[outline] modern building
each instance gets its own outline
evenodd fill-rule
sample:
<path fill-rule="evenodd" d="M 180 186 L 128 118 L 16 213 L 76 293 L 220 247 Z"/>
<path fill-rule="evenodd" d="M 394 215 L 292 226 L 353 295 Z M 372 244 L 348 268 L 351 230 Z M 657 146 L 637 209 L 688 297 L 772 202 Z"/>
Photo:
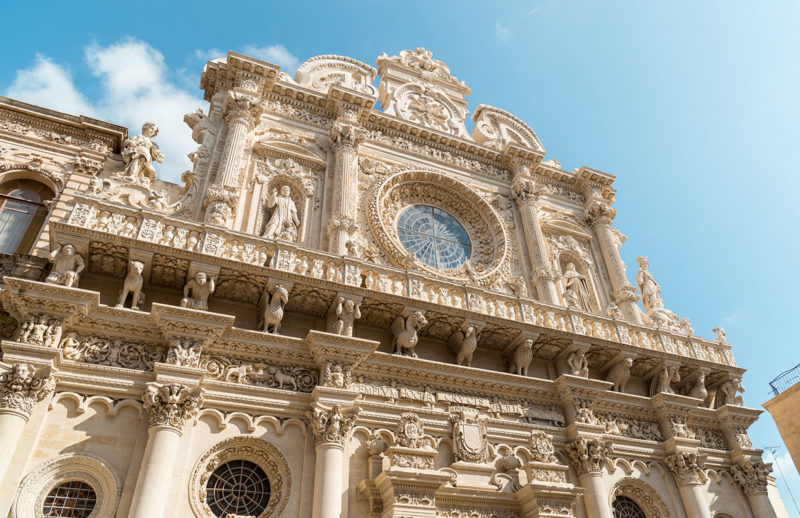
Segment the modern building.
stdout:
<path fill-rule="evenodd" d="M 327 55 L 310 58 L 292 78 L 273 65 L 235 53 L 206 64 L 199 82 L 210 107 L 184 116 L 196 143 L 180 185 L 163 181 L 156 123 L 135 130 L 0 98 L 0 211 L 2 372 L 0 380 L 0 516 L 25 517 L 391 517 L 770 518 L 786 515 L 767 466 L 746 433 L 761 411 L 743 406 L 741 375 L 721 328 L 713 341 L 695 336 L 690 323 L 668 310 L 642 256 L 634 288 L 618 251 L 626 238 L 614 227 L 614 176 L 585 166 L 568 172 L 549 157 L 534 130 L 511 113 L 488 105 L 475 107 L 471 133 L 465 128 L 469 88 L 423 48 L 377 57 L 377 68 L 347 57 Z"/>
<path fill-rule="evenodd" d="M 762 405 L 769 411 L 787 448 L 797 470 L 800 471 L 800 364 L 776 377 L 770 384 L 774 397 Z"/>

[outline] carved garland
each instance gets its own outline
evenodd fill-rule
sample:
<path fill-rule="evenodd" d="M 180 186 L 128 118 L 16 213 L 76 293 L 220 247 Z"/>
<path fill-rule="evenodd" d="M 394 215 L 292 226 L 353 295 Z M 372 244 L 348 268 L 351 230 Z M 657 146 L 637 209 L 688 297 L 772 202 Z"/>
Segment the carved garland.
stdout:
<path fill-rule="evenodd" d="M 271 492 L 267 508 L 257 518 L 277 517 L 281 515 L 290 497 L 292 482 L 291 472 L 288 463 L 276 447 L 269 443 L 254 437 L 236 437 L 219 442 L 200 458 L 193 469 L 189 484 L 190 504 L 196 516 L 206 518 L 216 518 L 206 502 L 206 485 L 210 476 L 216 468 L 227 462 L 235 460 L 246 460 L 257 464 L 265 473 L 269 480 Z"/>
<path fill-rule="evenodd" d="M 617 496 L 624 496 L 633 500 L 644 512 L 647 518 L 668 518 L 671 516 L 668 511 L 666 506 L 663 501 L 654 489 L 647 484 L 639 480 L 631 478 L 625 478 L 616 483 L 609 496 L 609 508 Z"/>
<path fill-rule="evenodd" d="M 409 255 L 397 237 L 396 222 L 401 213 L 411 205 L 424 204 L 436 206 L 452 214 L 465 226 L 472 244 L 472 255 L 464 266 L 451 270 L 440 270 L 416 261 L 416 267 L 438 277 L 463 282 L 472 278 L 482 286 L 490 286 L 495 283 L 507 267 L 510 245 L 505 227 L 494 209 L 477 193 L 464 184 L 448 176 L 431 171 L 417 170 L 400 172 L 386 178 L 377 184 L 372 193 L 368 208 L 370 228 L 379 244 L 395 264 L 401 265 L 406 264 Z"/>

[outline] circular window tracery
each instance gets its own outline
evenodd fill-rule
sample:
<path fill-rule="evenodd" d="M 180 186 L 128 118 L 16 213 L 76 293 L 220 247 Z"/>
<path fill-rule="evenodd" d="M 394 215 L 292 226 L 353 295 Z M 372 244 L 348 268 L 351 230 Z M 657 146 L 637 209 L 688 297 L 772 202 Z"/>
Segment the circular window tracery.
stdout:
<path fill-rule="evenodd" d="M 646 518 L 645 514 L 635 501 L 628 497 L 624 496 L 616 496 L 612 505 L 613 514 L 614 518 Z"/>
<path fill-rule="evenodd" d="M 207 493 L 206 502 L 215 516 L 222 517 L 232 514 L 236 515 L 259 516 L 267 507 L 270 497 L 270 485 L 268 477 L 260 467 L 254 463 L 244 460 L 235 460 L 226 463 L 216 469 L 210 476 L 206 487 Z"/>
<path fill-rule="evenodd" d="M 86 518 L 91 514 L 95 507 L 97 502 L 97 496 L 94 489 L 88 484 L 82 481 L 74 480 L 59 485 L 52 489 L 45 498 L 42 508 L 43 516 L 50 517 Z"/>
<path fill-rule="evenodd" d="M 431 267 L 442 269 L 451 269 L 459 267 L 467 261 L 471 254 L 471 242 L 466 230 L 456 218 L 442 209 L 428 205 L 415 205 L 405 210 L 399 217 L 397 226 L 399 238 L 404 247 L 421 261 Z"/>

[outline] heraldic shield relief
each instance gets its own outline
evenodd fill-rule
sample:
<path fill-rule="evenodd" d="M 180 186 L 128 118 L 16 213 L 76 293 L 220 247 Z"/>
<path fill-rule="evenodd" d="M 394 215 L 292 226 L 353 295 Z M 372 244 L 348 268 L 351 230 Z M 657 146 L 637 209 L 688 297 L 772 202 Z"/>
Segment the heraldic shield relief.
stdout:
<path fill-rule="evenodd" d="M 454 435 L 455 454 L 459 461 L 482 463 L 488 459 L 488 444 L 486 440 L 486 416 L 480 416 L 475 410 L 462 408 L 451 414 L 451 419 L 454 423 Z"/>

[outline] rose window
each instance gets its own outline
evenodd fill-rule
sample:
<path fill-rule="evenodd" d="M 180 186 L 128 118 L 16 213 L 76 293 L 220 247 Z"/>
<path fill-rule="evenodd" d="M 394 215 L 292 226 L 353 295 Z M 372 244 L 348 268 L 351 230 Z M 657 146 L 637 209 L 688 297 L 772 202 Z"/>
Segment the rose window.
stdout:
<path fill-rule="evenodd" d="M 52 489 L 49 494 L 45 497 L 42 510 L 44 517 L 59 517 L 82 518 L 87 517 L 91 514 L 95 507 L 97 502 L 97 497 L 94 489 L 89 485 L 81 481 L 71 481 L 59 485 Z"/>
<path fill-rule="evenodd" d="M 207 491 L 206 502 L 214 515 L 218 517 L 223 517 L 228 515 L 259 516 L 267 508 L 270 497 L 270 482 L 264 471 L 255 463 L 244 460 L 233 460 L 222 465 L 213 471 L 208 480 L 206 487 Z"/>
<path fill-rule="evenodd" d="M 398 219 L 398 236 L 405 249 L 425 264 L 434 268 L 451 269 L 459 267 L 469 259 L 471 252 L 471 242 L 466 231 L 456 218 L 443 210 L 436 207 L 425 205 L 415 205 L 404 211 Z"/>

